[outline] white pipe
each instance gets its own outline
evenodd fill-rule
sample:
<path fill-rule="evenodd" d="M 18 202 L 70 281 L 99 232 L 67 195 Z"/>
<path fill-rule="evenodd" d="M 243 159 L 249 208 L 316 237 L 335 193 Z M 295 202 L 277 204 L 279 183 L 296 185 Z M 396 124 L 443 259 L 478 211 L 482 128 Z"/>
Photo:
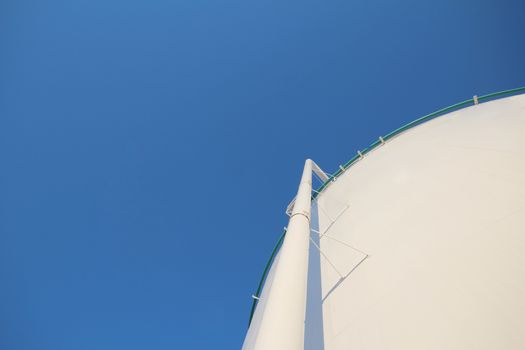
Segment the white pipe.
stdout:
<path fill-rule="evenodd" d="M 304 330 L 306 306 L 306 299 L 310 226 L 311 197 L 312 181 L 312 161 L 308 158 L 305 163 L 304 169 L 285 238 L 281 248 L 279 261 L 275 267 L 275 273 L 273 283 L 267 298 L 263 316 L 253 349 L 262 350 L 302 350 L 304 346 Z"/>

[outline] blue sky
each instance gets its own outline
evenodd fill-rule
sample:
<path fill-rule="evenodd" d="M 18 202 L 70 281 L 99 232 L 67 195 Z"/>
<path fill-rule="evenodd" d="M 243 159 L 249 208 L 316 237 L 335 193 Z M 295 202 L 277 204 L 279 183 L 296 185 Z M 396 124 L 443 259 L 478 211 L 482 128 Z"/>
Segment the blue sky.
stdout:
<path fill-rule="evenodd" d="M 473 96 L 525 85 L 525 4 L 521 1 L 226 1 L 6 0 L 0 6 L 0 348 L 8 350 L 160 349 L 236 349 L 243 343 L 252 295 L 269 253 L 287 221 L 283 211 L 295 192 L 305 157 L 310 157 L 330 172 L 378 137 L 426 113 Z"/>

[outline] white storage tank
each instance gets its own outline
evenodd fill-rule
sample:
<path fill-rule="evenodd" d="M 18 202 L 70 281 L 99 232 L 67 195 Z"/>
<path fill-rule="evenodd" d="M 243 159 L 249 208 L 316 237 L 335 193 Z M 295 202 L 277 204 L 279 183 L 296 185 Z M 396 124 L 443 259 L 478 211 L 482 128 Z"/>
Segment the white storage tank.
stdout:
<path fill-rule="evenodd" d="M 408 350 L 525 349 L 525 94 L 498 99 L 473 105 L 404 128 L 378 140 L 371 149 L 361 153 L 329 179 L 311 202 L 310 245 L 304 334 L 289 335 L 305 339 L 297 348 L 337 350 Z M 274 262 L 258 305 L 244 345 L 244 349 L 262 349 L 258 344 L 259 328 L 265 321 L 265 303 L 272 303 L 272 289 L 289 287 L 272 285 L 273 274 L 281 268 Z M 285 332 L 275 337 L 287 337 Z M 284 319 L 288 310 L 282 310 Z"/>

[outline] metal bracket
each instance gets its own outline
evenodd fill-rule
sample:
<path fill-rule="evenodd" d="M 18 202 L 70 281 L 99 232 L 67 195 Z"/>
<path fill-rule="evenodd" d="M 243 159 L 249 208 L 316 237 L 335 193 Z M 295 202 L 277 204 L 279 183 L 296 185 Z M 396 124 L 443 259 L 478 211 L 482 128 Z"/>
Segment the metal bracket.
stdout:
<path fill-rule="evenodd" d="M 328 235 L 322 234 L 318 231 L 314 229 L 311 229 L 311 231 L 317 234 L 318 234 L 320 239 L 324 237 L 328 238 L 350 248 L 351 249 L 367 257 L 371 256 L 367 253 L 351 245 L 340 240 L 335 238 Z"/>
<path fill-rule="evenodd" d="M 316 247 L 319 252 L 326 260 L 331 266 L 338 275 L 339 275 L 340 279 L 343 279 L 343 276 L 335 266 L 330 260 L 323 252 L 320 248 L 314 241 L 310 236 L 310 240 L 312 244 Z"/>
<path fill-rule="evenodd" d="M 310 229 L 313 231 L 319 234 L 320 236 L 321 239 L 335 223 L 340 217 L 349 207 L 350 206 L 346 205 L 345 206 L 339 214 L 338 213 L 334 220 L 329 216 L 325 209 L 322 207 L 318 201 L 318 206 L 321 210 L 328 218 L 330 220 L 330 224 L 327 227 L 325 231 L 321 233 L 313 229 Z"/>
<path fill-rule="evenodd" d="M 312 168 L 313 172 L 323 183 L 327 181 L 329 178 L 329 177 L 316 163 L 312 161 Z"/>
<path fill-rule="evenodd" d="M 285 211 L 286 215 L 291 216 L 295 202 L 296 198 L 294 197 L 290 203 L 288 205 Z"/>

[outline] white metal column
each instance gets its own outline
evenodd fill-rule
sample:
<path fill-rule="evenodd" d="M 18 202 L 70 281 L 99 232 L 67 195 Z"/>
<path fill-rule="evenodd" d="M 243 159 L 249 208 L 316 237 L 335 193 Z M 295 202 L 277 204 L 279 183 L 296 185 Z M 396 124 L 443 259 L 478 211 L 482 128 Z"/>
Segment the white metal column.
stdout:
<path fill-rule="evenodd" d="M 304 346 L 304 330 L 305 322 L 309 243 L 310 227 L 312 176 L 312 161 L 307 158 L 305 165 L 294 206 L 289 222 L 285 239 L 281 248 L 279 261 L 276 267 L 274 280 L 267 299 L 263 317 L 253 349 L 262 350 L 302 350 Z"/>

